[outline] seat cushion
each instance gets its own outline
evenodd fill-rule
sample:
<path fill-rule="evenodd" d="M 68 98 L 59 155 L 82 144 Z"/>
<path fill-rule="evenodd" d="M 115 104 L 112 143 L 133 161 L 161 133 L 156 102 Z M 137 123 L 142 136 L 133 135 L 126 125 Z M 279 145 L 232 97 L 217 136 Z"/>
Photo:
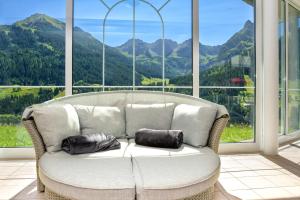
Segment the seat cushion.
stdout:
<path fill-rule="evenodd" d="M 120 141 L 123 147 L 119 150 L 113 150 L 105 152 L 101 152 L 92 154 L 70 155 L 62 151 L 53 153 L 45 153 L 41 158 L 39 162 L 39 169 L 42 182 L 54 182 L 61 184 L 61 187 L 57 188 L 48 188 L 54 190 L 59 190 L 53 192 L 70 197 L 69 193 L 64 194 L 64 191 L 68 191 L 67 188 L 74 187 L 74 189 L 84 189 L 96 191 L 95 195 L 98 195 L 98 199 L 104 195 L 106 190 L 108 192 L 110 197 L 105 199 L 115 199 L 113 200 L 121 199 L 118 191 L 122 190 L 132 195 L 129 199 L 134 200 L 135 186 L 132 170 L 131 157 L 124 157 L 124 152 L 128 142 L 124 141 Z M 87 192 L 85 198 L 81 193 L 82 199 L 95 199 L 90 197 Z M 116 190 L 115 197 L 112 190 Z M 66 190 L 62 188 L 65 184 Z M 78 197 L 72 197 L 76 199 Z"/>
<path fill-rule="evenodd" d="M 103 133 L 112 135 L 118 138 L 125 137 L 125 117 L 124 108 L 117 107 L 103 106 L 92 106 L 76 105 L 73 107 L 75 107 L 79 117 L 80 126 L 82 134 L 86 134 Z"/>
<path fill-rule="evenodd" d="M 219 172 L 220 162 L 218 155 L 208 148 L 191 149 L 186 147 L 185 153 L 184 151 L 176 152 L 169 152 L 170 156 L 137 156 L 133 157 L 133 167 L 136 185 L 137 199 L 140 200 L 174 200 L 192 196 L 202 192 L 214 185 L 217 180 Z"/>
<path fill-rule="evenodd" d="M 215 120 L 217 112 L 217 107 L 213 106 L 198 106 L 183 104 L 181 104 L 176 106 L 173 117 L 171 129 L 176 130 L 182 130 L 184 134 L 184 143 L 197 147 L 201 146 L 203 147 L 207 145 L 210 130 Z"/>
<path fill-rule="evenodd" d="M 169 130 L 171 127 L 171 123 L 173 115 L 175 104 L 173 103 L 168 103 L 164 104 L 127 104 L 126 109 L 126 132 L 128 136 L 133 137 L 134 137 L 136 132 L 140 129 L 145 128 L 152 129 L 165 130 Z"/>
<path fill-rule="evenodd" d="M 145 146 L 139 145 L 135 143 L 134 139 L 130 139 L 129 142 L 129 144 L 126 150 L 125 155 L 128 157 L 146 157 L 165 156 L 171 156 L 182 155 L 180 156 L 187 155 L 198 154 L 204 151 L 205 148 L 200 148 L 189 146 L 191 145 L 184 144 L 178 149 L 160 148 L 156 148 Z"/>
<path fill-rule="evenodd" d="M 77 113 L 75 109 L 72 105 L 68 104 L 62 105 L 38 106 L 33 106 L 33 115 L 37 128 L 41 135 L 45 144 L 46 148 L 48 152 L 53 152 L 61 150 L 62 140 L 70 136 L 80 135 L 80 126 L 78 117 Z"/>

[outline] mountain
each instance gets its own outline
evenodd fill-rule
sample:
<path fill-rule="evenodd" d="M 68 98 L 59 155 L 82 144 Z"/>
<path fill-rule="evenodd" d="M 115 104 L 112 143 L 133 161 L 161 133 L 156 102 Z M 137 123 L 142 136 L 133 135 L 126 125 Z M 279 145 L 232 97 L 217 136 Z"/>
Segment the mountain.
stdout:
<path fill-rule="evenodd" d="M 252 55 L 254 52 L 253 46 L 254 40 L 254 24 L 248 20 L 245 23 L 242 29 L 236 33 L 222 45 L 210 46 L 199 43 L 200 51 L 200 65 L 202 71 L 221 64 L 231 59 L 232 57 L 241 55 L 246 56 Z M 184 76 L 189 73 L 191 73 L 192 39 L 189 39 L 181 43 L 179 43 L 168 39 L 165 40 L 166 70 L 166 77 L 173 78 L 179 76 Z M 148 70 L 147 76 L 161 76 L 161 66 L 162 44 L 160 39 L 152 43 L 148 43 L 138 39 L 136 41 L 136 49 L 137 61 L 140 71 L 138 72 L 142 73 Z M 125 44 L 115 47 L 127 55 L 132 55 L 133 44 L 132 40 L 128 40 Z"/>
<path fill-rule="evenodd" d="M 63 22 L 42 14 L 35 14 L 25 19 L 17 22 L 11 25 L 0 25 L 0 85 L 64 85 L 65 55 L 65 25 Z M 77 73 L 73 73 L 74 84 L 101 84 L 102 76 L 102 44 L 88 33 L 85 32 L 76 26 L 74 29 L 73 70 Z M 106 85 L 127 85 L 132 83 L 132 67 L 131 60 L 122 54 L 115 48 L 107 47 L 106 52 L 107 57 L 106 62 Z M 137 80 L 140 80 L 141 75 L 137 74 Z"/>
<path fill-rule="evenodd" d="M 162 40 L 160 39 L 152 43 L 148 43 L 143 41 L 139 39 L 136 39 L 135 42 L 136 52 L 136 56 L 147 55 L 150 57 L 161 56 L 162 54 Z M 169 39 L 165 39 L 165 55 L 168 56 L 169 56 L 178 45 L 177 42 L 174 41 Z M 131 39 L 125 43 L 117 47 L 116 48 L 123 52 L 125 52 L 130 55 L 132 55 L 133 44 L 133 40 Z"/>
<path fill-rule="evenodd" d="M 0 25 L 0 85 L 64 85 L 65 55 L 65 23 L 51 17 L 41 14 L 35 14 L 25 19 L 17 22 L 11 25 Z M 78 27 L 74 27 L 73 50 L 73 84 L 78 85 L 102 84 L 102 48 L 103 44 L 91 35 Z M 211 46 L 200 44 L 200 62 L 202 71 L 218 66 L 236 55 L 247 55 L 253 51 L 254 29 L 254 24 L 248 20 L 242 29 L 231 37 L 225 44 L 216 46 Z M 127 42 L 117 47 L 111 47 L 106 45 L 105 68 L 106 85 L 132 85 L 132 40 L 128 40 Z M 165 41 L 165 71 L 166 77 L 172 79 L 177 78 L 180 83 L 190 79 L 192 67 L 192 40 L 190 39 L 180 43 L 167 39 Z M 162 40 L 158 40 L 152 43 L 148 43 L 136 38 L 136 83 L 141 84 L 142 77 L 155 78 L 162 78 Z M 180 76 L 183 80 L 180 82 Z"/>

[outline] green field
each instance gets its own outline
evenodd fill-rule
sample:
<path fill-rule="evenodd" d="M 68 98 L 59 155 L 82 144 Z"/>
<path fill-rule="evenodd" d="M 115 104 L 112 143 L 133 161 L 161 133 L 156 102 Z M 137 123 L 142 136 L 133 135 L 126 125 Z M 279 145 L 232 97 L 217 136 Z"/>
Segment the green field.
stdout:
<path fill-rule="evenodd" d="M 1 126 L 0 127 L 0 147 L 28 147 L 32 146 L 32 144 L 31 139 L 26 130 L 24 127 L 20 126 L 7 125 L 3 125 Z"/>
<path fill-rule="evenodd" d="M 224 143 L 228 143 L 245 142 L 252 142 L 254 137 L 253 133 L 253 127 L 249 126 L 250 125 L 235 124 L 231 124 L 227 127 L 226 127 L 221 137 L 221 142 Z"/>
<path fill-rule="evenodd" d="M 1 127 L 0 125 L 0 147 L 28 147 L 32 146 L 31 138 L 30 137 L 27 132 L 25 128 L 21 126 L 6 125 L 2 125 Z M 230 125 L 230 126 L 226 128 L 222 135 L 221 140 L 221 142 L 225 143 L 232 142 L 236 142 L 249 141 L 253 139 L 253 134 L 252 127 L 243 125 Z"/>

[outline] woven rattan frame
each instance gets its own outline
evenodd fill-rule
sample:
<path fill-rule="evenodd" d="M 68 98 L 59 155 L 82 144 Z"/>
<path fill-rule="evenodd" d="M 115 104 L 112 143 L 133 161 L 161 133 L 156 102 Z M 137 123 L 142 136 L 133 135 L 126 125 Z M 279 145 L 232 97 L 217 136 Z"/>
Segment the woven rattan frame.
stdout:
<path fill-rule="evenodd" d="M 182 199 L 179 200 L 213 200 L 214 198 L 214 186 L 213 186 L 209 188 L 205 191 L 201 193 L 194 195 L 194 196 Z"/>
<path fill-rule="evenodd" d="M 56 194 L 46 189 L 46 191 L 44 185 L 41 181 L 39 177 L 39 171 L 38 173 L 39 164 L 39 160 L 46 151 L 45 145 L 33 119 L 32 118 L 27 120 L 23 120 L 23 123 L 25 127 L 30 135 L 32 139 L 35 151 L 36 157 L 37 180 L 37 188 L 39 192 L 44 192 L 45 190 L 46 199 L 51 200 L 69 200 Z M 213 149 L 216 153 L 218 152 L 219 144 L 221 135 L 229 119 L 229 115 L 225 115 L 220 118 L 216 119 L 214 123 L 210 132 L 210 138 L 209 136 L 208 146 Z M 180 200 L 212 200 L 213 198 L 213 194 L 214 190 L 213 186 L 207 190 L 203 192 L 192 197 L 190 197 Z"/>
<path fill-rule="evenodd" d="M 39 192 L 43 192 L 45 189 L 45 187 L 41 181 L 39 177 L 38 169 L 39 167 L 39 160 L 46 151 L 46 149 L 42 138 L 39 132 L 33 119 L 28 119 L 30 120 L 23 120 L 23 124 L 26 129 L 31 137 L 34 146 L 36 157 L 36 163 L 37 181 L 37 189 Z"/>
<path fill-rule="evenodd" d="M 194 196 L 182 199 L 177 199 L 180 200 L 213 200 L 214 198 L 214 186 L 212 186 L 205 191 Z M 45 198 L 48 200 L 72 200 L 67 198 L 66 198 L 59 195 L 51 191 L 46 188 L 45 191 Z"/>
<path fill-rule="evenodd" d="M 218 153 L 220 140 L 221 136 L 221 135 L 229 120 L 229 116 L 227 115 L 225 115 L 220 118 L 216 119 L 211 129 L 208 144 L 208 146 L 216 152 L 214 153 Z"/>

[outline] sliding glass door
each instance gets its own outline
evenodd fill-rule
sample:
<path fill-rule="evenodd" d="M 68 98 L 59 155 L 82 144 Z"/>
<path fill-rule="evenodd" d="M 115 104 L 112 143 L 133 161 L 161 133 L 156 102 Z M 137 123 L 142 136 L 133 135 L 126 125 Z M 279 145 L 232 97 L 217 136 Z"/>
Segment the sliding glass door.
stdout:
<path fill-rule="evenodd" d="M 287 56 L 288 62 L 288 102 L 288 133 L 292 133 L 300 129 L 300 50 L 300 11 L 296 9 L 297 8 L 289 4 L 288 9 L 288 15 L 287 20 L 288 18 L 288 39 L 287 37 L 288 45 L 288 52 Z"/>
<path fill-rule="evenodd" d="M 287 1 L 282 0 L 280 3 L 280 14 L 279 29 L 280 57 L 280 134 L 291 134 L 300 131 L 300 12 L 299 8 L 295 5 Z"/>
<path fill-rule="evenodd" d="M 199 0 L 200 61 L 200 97 L 226 106 L 230 114 L 230 123 L 221 137 L 222 142 L 231 143 L 250 143 L 255 141 L 255 90 L 256 86 L 255 37 L 255 0 L 228 0 L 224 1 L 216 0 Z"/>

